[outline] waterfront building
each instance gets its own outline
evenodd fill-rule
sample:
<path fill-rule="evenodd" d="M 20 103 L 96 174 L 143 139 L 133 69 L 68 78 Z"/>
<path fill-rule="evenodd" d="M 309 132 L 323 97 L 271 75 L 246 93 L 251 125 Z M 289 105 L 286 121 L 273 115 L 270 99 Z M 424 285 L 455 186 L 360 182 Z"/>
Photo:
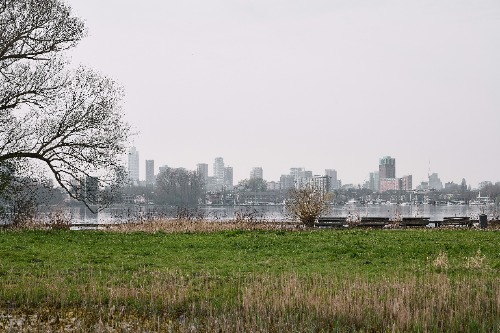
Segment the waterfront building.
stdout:
<path fill-rule="evenodd" d="M 385 156 L 379 160 L 379 178 L 381 179 L 392 178 L 396 178 L 396 171 L 395 158 L 393 158 L 389 156 Z"/>
<path fill-rule="evenodd" d="M 295 167 L 290 169 L 290 175 L 294 177 L 295 180 L 300 179 L 298 178 L 304 177 L 305 170 L 306 169 L 302 168 Z"/>
<path fill-rule="evenodd" d="M 379 171 L 374 171 L 376 172 L 371 172 L 369 175 L 369 189 L 374 192 L 379 192 Z"/>
<path fill-rule="evenodd" d="M 382 193 L 386 191 L 393 190 L 399 190 L 399 180 L 395 178 L 381 178 L 379 181 L 379 192 Z"/>
<path fill-rule="evenodd" d="M 223 181 L 224 179 L 224 161 L 222 157 L 218 157 L 216 158 L 215 158 L 213 166 L 213 177 L 215 178 Z"/>
<path fill-rule="evenodd" d="M 330 177 L 331 181 L 331 188 L 332 190 L 341 188 L 340 187 L 338 181 L 337 175 L 337 171 L 334 169 L 325 169 L 325 175 Z"/>
<path fill-rule="evenodd" d="M 379 192 L 381 193 L 390 190 L 399 190 L 399 183 L 396 178 L 395 159 L 389 156 L 385 156 L 379 159 Z"/>
<path fill-rule="evenodd" d="M 399 190 L 406 191 L 411 191 L 412 189 L 412 175 L 406 175 L 401 178 L 399 178 Z"/>
<path fill-rule="evenodd" d="M 208 164 L 204 163 L 201 163 L 197 164 L 197 172 L 201 177 L 202 181 L 203 181 L 206 183 L 208 179 Z"/>
<path fill-rule="evenodd" d="M 281 175 L 280 180 L 280 189 L 286 191 L 287 191 L 294 188 L 295 186 L 295 177 L 292 175 Z"/>
<path fill-rule="evenodd" d="M 267 190 L 270 191 L 279 191 L 281 189 L 280 184 L 281 186 L 281 182 L 271 181 L 269 182 L 267 182 Z"/>
<path fill-rule="evenodd" d="M 263 168 L 261 167 L 253 167 L 250 173 L 250 179 L 255 179 L 257 178 L 264 179 L 263 176 Z"/>
<path fill-rule="evenodd" d="M 441 181 L 437 173 L 434 173 L 428 176 L 429 180 L 428 185 L 430 189 L 438 190 L 442 190 L 443 188 L 442 182 Z"/>
<path fill-rule="evenodd" d="M 129 180 L 132 185 L 138 185 L 139 181 L 139 153 L 136 149 L 136 147 L 132 147 L 129 149 L 128 156 L 128 174 Z"/>
<path fill-rule="evenodd" d="M 234 189 L 233 188 L 233 168 L 229 166 L 224 168 L 224 183 L 225 189 L 230 190 Z"/>
<path fill-rule="evenodd" d="M 154 164 L 154 160 L 147 160 L 145 161 L 146 179 L 146 186 L 151 186 L 155 184 L 155 175 Z"/>

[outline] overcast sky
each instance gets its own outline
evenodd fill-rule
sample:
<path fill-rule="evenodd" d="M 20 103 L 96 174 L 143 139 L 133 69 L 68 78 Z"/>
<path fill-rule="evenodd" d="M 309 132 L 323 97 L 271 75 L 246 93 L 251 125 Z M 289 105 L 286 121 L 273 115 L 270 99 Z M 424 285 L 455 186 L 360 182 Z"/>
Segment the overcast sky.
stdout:
<path fill-rule="evenodd" d="M 144 159 L 154 159 L 156 167 L 164 165 L 194 169 L 199 162 L 209 163 L 211 174 L 214 157 L 222 156 L 227 165 L 234 167 L 235 182 L 248 177 L 251 167 L 262 166 L 265 180 L 277 180 L 292 167 L 303 167 L 321 175 L 327 168 L 336 169 L 343 183 L 363 183 L 372 171 L 378 170 L 378 159 L 386 154 L 396 158 L 396 176 L 413 175 L 414 186 L 427 177 L 428 170 L 438 173 L 442 181 L 459 183 L 463 177 L 474 186 L 481 180 L 500 181 L 500 0 L 407 1 L 305 0 L 144 0 L 140 1 L 106 0 L 68 0 L 74 12 L 86 21 L 89 34 L 71 54 L 74 63 L 88 65 L 117 80 L 125 87 L 124 112 L 136 133 L 133 143 L 140 152 L 140 175 L 144 178 Z"/>

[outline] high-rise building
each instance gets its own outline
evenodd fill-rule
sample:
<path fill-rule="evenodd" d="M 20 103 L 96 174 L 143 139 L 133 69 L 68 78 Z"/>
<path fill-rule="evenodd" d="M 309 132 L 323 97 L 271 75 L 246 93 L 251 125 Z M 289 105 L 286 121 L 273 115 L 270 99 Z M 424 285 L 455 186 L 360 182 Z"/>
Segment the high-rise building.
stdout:
<path fill-rule="evenodd" d="M 443 186 L 441 181 L 437 173 L 432 173 L 434 174 L 429 175 L 429 181 L 428 185 L 430 189 L 438 190 L 442 190 Z"/>
<path fill-rule="evenodd" d="M 258 178 L 263 179 L 263 168 L 261 167 L 253 167 L 250 173 L 250 179 L 254 179 Z"/>
<path fill-rule="evenodd" d="M 340 187 L 338 183 L 337 175 L 337 171 L 334 169 L 325 169 L 325 175 L 330 177 L 331 187 L 331 189 L 339 189 Z"/>
<path fill-rule="evenodd" d="M 399 178 L 399 190 L 406 191 L 411 191 L 412 189 L 412 175 L 406 175 L 401 178 Z"/>
<path fill-rule="evenodd" d="M 291 168 L 290 171 L 290 176 L 291 174 L 294 178 L 296 180 L 300 178 L 304 177 L 305 168 Z"/>
<path fill-rule="evenodd" d="M 204 182 L 206 182 L 208 179 L 208 164 L 204 163 L 200 163 L 198 164 L 197 165 L 197 172 L 201 177 Z"/>
<path fill-rule="evenodd" d="M 375 192 L 379 192 L 379 171 L 374 171 L 376 172 L 371 172 L 369 175 L 369 188 L 370 190 Z"/>
<path fill-rule="evenodd" d="M 392 190 L 393 191 L 399 190 L 399 180 L 395 178 L 380 178 L 379 181 L 379 192 L 384 192 Z"/>
<path fill-rule="evenodd" d="M 223 181 L 224 179 L 224 162 L 222 157 L 218 157 L 216 158 L 215 158 L 213 166 L 213 175 L 215 179 Z"/>
<path fill-rule="evenodd" d="M 154 185 L 155 181 L 155 177 L 154 160 L 147 160 L 145 161 L 146 179 L 146 185 L 148 186 Z"/>
<path fill-rule="evenodd" d="M 136 149 L 136 147 L 132 147 L 129 149 L 128 156 L 128 174 L 130 182 L 134 185 L 138 185 L 139 179 L 139 153 Z"/>
<path fill-rule="evenodd" d="M 390 190 L 399 190 L 399 182 L 396 178 L 395 159 L 389 156 L 385 156 L 379 160 L 379 192 L 384 192 Z"/>
<path fill-rule="evenodd" d="M 392 178 L 396 178 L 395 159 L 396 158 L 392 158 L 389 156 L 385 156 L 379 160 L 379 178 L 382 179 Z"/>
<path fill-rule="evenodd" d="M 295 179 L 293 175 L 281 175 L 280 180 L 280 189 L 286 191 L 294 188 L 295 186 Z"/>
<path fill-rule="evenodd" d="M 224 185 L 227 190 L 232 190 L 233 188 L 233 168 L 229 166 L 224 168 Z"/>

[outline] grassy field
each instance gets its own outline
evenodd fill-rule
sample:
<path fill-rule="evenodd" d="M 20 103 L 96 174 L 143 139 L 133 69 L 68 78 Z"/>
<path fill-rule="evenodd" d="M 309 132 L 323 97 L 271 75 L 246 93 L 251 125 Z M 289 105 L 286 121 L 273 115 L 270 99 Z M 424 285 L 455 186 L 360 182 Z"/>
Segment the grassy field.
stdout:
<path fill-rule="evenodd" d="M 475 230 L 360 230 L 244 231 L 240 230 L 209 232 L 120 232 L 23 230 L 25 231 L 0 231 L 0 330 L 25 331 L 35 330 L 92 331 L 267 331 L 360 331 L 464 331 L 491 332 L 500 331 L 500 232 Z"/>

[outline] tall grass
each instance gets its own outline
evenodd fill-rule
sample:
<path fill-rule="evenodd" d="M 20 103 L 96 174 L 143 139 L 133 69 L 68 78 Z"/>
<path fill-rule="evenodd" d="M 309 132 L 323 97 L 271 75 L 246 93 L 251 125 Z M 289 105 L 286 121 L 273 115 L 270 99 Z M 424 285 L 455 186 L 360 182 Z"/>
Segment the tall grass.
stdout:
<path fill-rule="evenodd" d="M 142 222 L 111 225 L 107 226 L 105 230 L 121 232 L 163 232 L 167 233 L 192 232 L 209 232 L 230 231 L 239 230 L 237 231 L 262 230 L 300 230 L 304 227 L 298 222 L 284 221 L 274 222 L 263 220 L 253 220 L 239 219 L 223 221 L 197 220 L 192 220 L 164 219 L 160 220 Z"/>
<path fill-rule="evenodd" d="M 293 273 L 276 275 L 264 274 L 249 274 L 230 277 L 221 277 L 207 272 L 193 275 L 180 272 L 160 272 L 146 269 L 135 273 L 128 279 L 103 275 L 98 272 L 69 272 L 54 274 L 48 272 L 37 275 L 5 276 L 0 291 L 0 331 L 9 327 L 15 331 L 43 330 L 82 331 L 96 330 L 107 331 L 126 328 L 136 331 L 180 331 L 267 332 L 350 331 L 368 332 L 393 331 L 401 332 L 414 331 L 493 332 L 500 329 L 500 277 L 471 278 L 463 276 L 451 276 L 431 270 L 418 276 L 409 275 L 385 277 L 375 280 L 360 276 L 329 276 L 314 274 L 304 276 Z"/>

